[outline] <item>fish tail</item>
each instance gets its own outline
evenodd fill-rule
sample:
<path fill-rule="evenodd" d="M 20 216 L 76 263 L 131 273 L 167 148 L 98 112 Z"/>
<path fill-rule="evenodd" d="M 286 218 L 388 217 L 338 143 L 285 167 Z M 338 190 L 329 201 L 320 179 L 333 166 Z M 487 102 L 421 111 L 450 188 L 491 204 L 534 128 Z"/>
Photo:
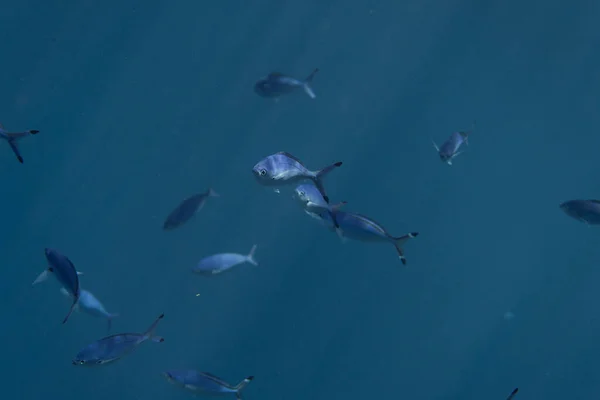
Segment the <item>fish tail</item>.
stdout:
<path fill-rule="evenodd" d="M 107 332 L 111 332 L 110 331 L 112 327 L 112 320 L 120 316 L 118 313 L 112 313 L 114 314 L 109 314 L 107 317 Z"/>
<path fill-rule="evenodd" d="M 314 180 L 317 187 L 326 202 L 329 203 L 329 198 L 327 195 L 322 182 L 322 178 L 330 172 L 335 169 L 341 166 L 342 162 L 341 161 L 332 164 L 316 172 Z"/>
<path fill-rule="evenodd" d="M 406 259 L 404 255 L 404 252 L 402 248 L 405 243 L 410 239 L 417 237 L 420 234 L 417 232 L 412 232 L 407 234 L 400 237 L 394 237 L 392 238 L 400 259 L 403 265 L 406 265 L 407 263 Z"/>
<path fill-rule="evenodd" d="M 251 249 L 248 255 L 247 256 L 247 261 L 252 264 L 256 266 L 260 265 L 259 264 L 254 257 L 254 256 L 257 246 L 258 245 L 254 244 Z"/>
<path fill-rule="evenodd" d="M 511 393 L 506 400 L 510 400 L 513 399 L 513 398 L 517 393 L 519 389 L 518 387 L 514 389 Z"/>
<path fill-rule="evenodd" d="M 160 320 L 164 318 L 164 313 L 159 316 L 147 330 L 144 334 L 145 339 L 150 339 L 155 342 L 163 342 L 164 338 L 161 337 L 154 334 L 155 331 L 157 326 L 160 321 Z"/>
<path fill-rule="evenodd" d="M 240 391 L 251 382 L 254 378 L 254 376 L 249 376 L 245 378 L 235 386 L 234 385 L 234 389 L 236 392 L 236 397 L 237 399 L 241 399 L 241 396 Z"/>
<path fill-rule="evenodd" d="M 305 80 L 303 84 L 303 88 L 306 93 L 309 97 L 313 99 L 317 97 L 310 85 L 315 75 L 319 70 L 317 67 Z"/>
<path fill-rule="evenodd" d="M 208 196 L 213 197 L 220 197 L 220 196 L 214 189 L 210 188 L 208 190 Z"/>
<path fill-rule="evenodd" d="M 78 300 L 78 298 L 75 298 L 72 304 L 68 313 L 62 322 L 64 324 L 65 324 L 73 312 L 77 304 Z"/>

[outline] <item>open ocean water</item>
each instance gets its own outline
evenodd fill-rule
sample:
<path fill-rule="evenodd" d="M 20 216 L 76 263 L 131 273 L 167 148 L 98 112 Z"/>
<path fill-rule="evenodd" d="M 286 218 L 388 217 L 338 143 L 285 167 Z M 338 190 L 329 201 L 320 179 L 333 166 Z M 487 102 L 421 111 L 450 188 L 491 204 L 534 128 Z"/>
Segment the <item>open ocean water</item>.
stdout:
<path fill-rule="evenodd" d="M 166 383 L 161 371 L 186 368 L 211 372 L 235 384 L 248 374 L 257 377 L 243 392 L 244 400 L 367 399 L 505 399 L 514 387 L 521 388 L 514 400 L 597 399 L 600 395 L 600 307 L 600 232 L 566 216 L 557 206 L 570 198 L 600 198 L 600 119 L 598 94 L 600 90 L 600 2 L 416 0 L 176 1 L 104 0 L 4 2 L 0 10 L 0 54 L 2 58 L 0 120 L 8 130 L 40 129 L 40 133 L 19 144 L 25 161 L 21 166 L 5 142 L 0 143 L 1 194 L 0 252 L 3 275 L 0 285 L 3 399 L 190 399 L 193 395 Z M 278 194 L 256 183 L 250 170 L 259 159 L 283 149 L 299 157 L 313 170 L 341 160 L 345 164 L 324 179 L 332 202 L 347 201 L 346 210 L 365 214 L 382 223 L 394 236 L 417 230 L 421 234 L 404 247 L 409 264 L 402 267 L 392 245 L 345 242 L 304 214 L 287 189 Z M 31 288 L 31 283 L 46 266 L 44 247 L 58 248 L 84 273 L 80 283 L 99 297 L 109 311 L 120 313 L 111 332 L 143 332 L 162 311 L 166 314 L 157 331 L 166 342 L 145 344 L 120 362 L 94 369 L 70 364 L 80 348 L 106 335 L 105 321 L 76 312 L 65 325 L 60 324 L 70 305 L 54 279 Z M 314 101 L 300 91 L 275 102 L 255 95 L 253 83 L 273 70 L 303 78 L 317 66 Z M 190 273 L 201 257 L 220 252 L 247 253 L 255 243 L 258 266 L 246 265 L 211 279 Z M 174 231 L 162 231 L 164 218 L 183 198 L 211 187 L 219 193 L 189 223 Z M 465 150 L 450 166 L 441 163 L 430 141 L 442 142 L 454 131 L 469 129 L 473 121 L 478 122 Z"/>

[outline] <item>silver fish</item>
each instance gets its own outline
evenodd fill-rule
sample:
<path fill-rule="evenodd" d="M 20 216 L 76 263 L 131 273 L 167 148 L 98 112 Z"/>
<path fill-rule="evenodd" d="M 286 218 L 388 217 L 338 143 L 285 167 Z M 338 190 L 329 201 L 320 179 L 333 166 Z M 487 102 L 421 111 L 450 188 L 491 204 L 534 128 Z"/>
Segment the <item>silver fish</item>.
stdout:
<path fill-rule="evenodd" d="M 50 273 L 52 273 L 63 287 L 64 287 L 73 298 L 73 302 L 67 314 L 62 323 L 66 323 L 73 311 L 80 297 L 79 275 L 82 274 L 76 270 L 75 267 L 69 258 L 54 249 L 46 248 L 45 251 L 45 255 L 49 266 L 36 278 L 32 284 L 32 286 L 37 284 L 46 280 Z"/>
<path fill-rule="evenodd" d="M 268 156 L 256 163 L 252 170 L 255 177 L 260 184 L 266 186 L 281 186 L 289 184 L 299 183 L 300 181 L 309 180 L 313 181 L 321 193 L 327 204 L 329 200 L 322 183 L 322 178 L 331 171 L 342 165 L 342 162 L 337 162 L 317 171 L 312 171 L 306 168 L 302 162 L 296 157 L 286 152 L 279 152 Z"/>
<path fill-rule="evenodd" d="M 569 216 L 581 222 L 591 225 L 596 225 L 600 224 L 600 200 L 595 200 L 591 199 L 589 200 L 572 200 L 561 203 L 560 208 Z"/>
<path fill-rule="evenodd" d="M 507 398 L 506 400 L 512 400 L 513 398 L 517 393 L 519 389 L 520 388 L 515 388 Z"/>
<path fill-rule="evenodd" d="M 72 361 L 73 365 L 90 366 L 95 366 L 114 362 L 129 354 L 134 350 L 142 343 L 148 340 L 159 343 L 165 340 L 161 337 L 153 334 L 159 322 L 164 316 L 162 313 L 149 328 L 145 333 L 125 333 L 108 336 L 90 344 L 81 350 Z"/>
<path fill-rule="evenodd" d="M 113 319 L 120 315 L 117 313 L 109 313 L 105 308 L 101 302 L 90 292 L 84 289 L 80 289 L 80 295 L 79 300 L 75 306 L 75 311 L 83 311 L 90 315 L 107 319 L 107 325 L 108 331 L 110 331 Z M 59 290 L 66 296 L 72 297 L 71 295 L 64 287 Z"/>
<path fill-rule="evenodd" d="M 212 275 L 219 274 L 232 268 L 233 267 L 246 262 L 258 267 L 258 263 L 254 257 L 257 245 L 253 245 L 248 255 L 233 253 L 225 253 L 215 254 L 204 258 L 191 270 L 194 272 L 203 275 Z"/>
<path fill-rule="evenodd" d="M 277 98 L 283 95 L 288 94 L 300 88 L 302 88 L 309 97 L 313 99 L 317 97 L 310 85 L 315 75 L 320 70 L 316 69 L 305 79 L 301 80 L 276 72 L 272 72 L 267 76 L 258 80 L 254 86 L 254 90 L 259 96 L 269 98 Z"/>
<path fill-rule="evenodd" d="M 219 197 L 219 194 L 215 192 L 211 187 L 206 192 L 193 195 L 181 202 L 167 217 L 163 225 L 163 230 L 172 230 L 182 225 L 192 218 L 196 213 L 202 209 L 209 197 Z"/>
<path fill-rule="evenodd" d="M 25 137 L 37 134 L 40 130 L 29 130 L 21 132 L 12 133 L 5 130 L 2 124 L 0 124 L 0 139 L 6 140 L 19 162 L 22 163 L 24 162 L 23 157 L 22 157 L 17 144 L 19 140 Z"/>
<path fill-rule="evenodd" d="M 254 376 L 249 376 L 245 378 L 235 386 L 228 383 L 210 373 L 193 370 L 175 370 L 163 372 L 163 376 L 167 379 L 168 382 L 174 384 L 194 393 L 195 394 L 218 395 L 235 394 L 237 399 L 241 399 L 241 390 L 253 380 Z"/>
<path fill-rule="evenodd" d="M 314 184 L 306 183 L 297 186 L 295 189 L 295 197 L 306 212 L 311 213 L 328 212 L 338 235 L 342 234 L 338 223 L 335 216 L 340 207 L 348 203 L 346 202 L 341 202 L 335 205 L 331 205 L 326 202 L 318 188 Z"/>
<path fill-rule="evenodd" d="M 463 143 L 468 144 L 468 138 L 472 131 L 466 132 L 460 132 L 454 132 L 439 148 L 433 139 L 432 141 L 433 145 L 438 153 L 441 160 L 449 165 L 452 165 L 452 160 L 463 152 L 459 150 Z M 475 125 L 473 124 L 473 130 Z"/>

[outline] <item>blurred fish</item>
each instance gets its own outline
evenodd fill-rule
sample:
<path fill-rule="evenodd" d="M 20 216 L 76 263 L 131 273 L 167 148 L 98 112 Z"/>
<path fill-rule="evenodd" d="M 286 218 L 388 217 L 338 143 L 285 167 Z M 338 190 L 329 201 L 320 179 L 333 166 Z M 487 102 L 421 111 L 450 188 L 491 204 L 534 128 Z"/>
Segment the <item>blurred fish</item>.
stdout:
<path fill-rule="evenodd" d="M 567 215 L 589 225 L 596 225 L 600 224 L 600 201 L 591 199 L 589 200 L 572 200 L 564 202 L 559 206 Z"/>
<path fill-rule="evenodd" d="M 344 238 L 365 242 L 387 242 L 392 243 L 395 247 L 402 263 L 406 265 L 407 261 L 404 255 L 403 246 L 408 240 L 418 236 L 419 232 L 413 232 L 397 237 L 390 235 L 381 225 L 370 218 L 359 214 L 347 212 L 337 211 L 336 216 Z M 308 215 L 324 222 L 330 229 L 334 229 L 331 219 L 328 212 L 313 213 L 305 211 Z"/>
<path fill-rule="evenodd" d="M 520 388 L 515 388 L 511 393 L 506 400 L 512 400 L 513 398 L 517 393 L 519 389 Z"/>
<path fill-rule="evenodd" d="M 452 160 L 463 152 L 459 150 L 463 143 L 468 144 L 468 136 L 473 132 L 469 131 L 470 132 L 454 132 L 439 148 L 433 139 L 432 142 L 441 160 L 449 165 L 452 165 Z M 474 129 L 474 123 L 473 126 Z"/>
<path fill-rule="evenodd" d="M 106 318 L 108 331 L 110 331 L 112 323 L 112 319 L 117 317 L 120 315 L 116 313 L 109 313 L 105 308 L 101 302 L 90 292 L 84 289 L 80 289 L 80 295 L 79 300 L 75 306 L 75 310 L 78 311 L 82 310 L 88 314 L 93 316 Z M 60 290 L 63 294 L 70 297 L 71 295 L 63 286 Z"/>
<path fill-rule="evenodd" d="M 66 323 L 79 299 L 80 295 L 79 275 L 82 274 L 77 271 L 70 259 L 54 249 L 46 248 L 45 250 L 45 254 L 48 264 L 48 268 L 41 273 L 33 282 L 32 286 L 37 284 L 46 280 L 50 273 L 54 275 L 61 285 L 73 298 L 73 302 L 69 311 L 62 323 Z"/>
<path fill-rule="evenodd" d="M 206 192 L 194 195 L 187 198 L 170 213 L 163 225 L 163 230 L 172 230 L 182 225 L 193 217 L 196 213 L 202 209 L 209 197 L 220 197 L 211 187 Z"/>
<path fill-rule="evenodd" d="M 11 133 L 6 131 L 0 123 L 0 139 L 6 140 L 19 162 L 22 163 L 24 162 L 23 157 L 22 157 L 18 148 L 17 143 L 22 138 L 39 133 L 39 130 L 29 130 L 22 132 Z"/>
<path fill-rule="evenodd" d="M 299 80 L 282 74 L 277 72 L 273 72 L 257 81 L 254 86 L 254 90 L 259 96 L 267 98 L 277 98 L 283 95 L 288 94 L 300 88 L 302 88 L 308 96 L 314 99 L 316 96 L 310 85 L 315 75 L 320 70 L 316 69 L 304 80 Z"/>
<path fill-rule="evenodd" d="M 148 340 L 159 343 L 165 341 L 162 337 L 153 335 L 159 321 L 165 316 L 162 313 L 149 328 L 145 333 L 125 333 L 112 335 L 99 340 L 83 348 L 72 361 L 73 365 L 93 366 L 110 363 L 119 360 L 133 351 L 142 343 Z"/>
<path fill-rule="evenodd" d="M 177 370 L 164 372 L 163 376 L 171 383 L 181 387 L 196 394 L 214 395 L 235 394 L 237 399 L 241 399 L 241 390 L 255 378 L 252 376 L 245 377 L 238 385 L 233 386 L 225 382 L 221 379 L 209 373 L 192 370 Z"/>
<path fill-rule="evenodd" d="M 299 159 L 287 152 L 279 152 L 268 156 L 256 163 L 253 169 L 253 173 L 258 182 L 262 185 L 267 186 L 281 186 L 289 184 L 297 183 L 304 180 L 312 180 L 320 191 L 325 201 L 329 204 L 329 200 L 322 183 L 322 178 L 331 171 L 342 165 L 342 162 L 337 162 L 322 169 L 317 171 L 309 171 Z"/>
<path fill-rule="evenodd" d="M 246 262 L 256 266 L 258 266 L 258 262 L 254 259 L 254 255 L 257 245 L 253 245 L 248 255 L 233 253 L 224 253 L 216 254 L 203 258 L 192 270 L 193 272 L 204 275 L 213 275 L 221 273 L 232 268 L 233 267 Z"/>
<path fill-rule="evenodd" d="M 305 211 L 315 213 L 323 212 L 324 211 L 328 212 L 338 235 L 341 235 L 340 228 L 335 215 L 339 208 L 348 202 L 341 202 L 335 205 L 331 205 L 327 203 L 318 188 L 312 184 L 307 183 L 299 185 L 295 188 L 295 197 L 301 205 Z"/>

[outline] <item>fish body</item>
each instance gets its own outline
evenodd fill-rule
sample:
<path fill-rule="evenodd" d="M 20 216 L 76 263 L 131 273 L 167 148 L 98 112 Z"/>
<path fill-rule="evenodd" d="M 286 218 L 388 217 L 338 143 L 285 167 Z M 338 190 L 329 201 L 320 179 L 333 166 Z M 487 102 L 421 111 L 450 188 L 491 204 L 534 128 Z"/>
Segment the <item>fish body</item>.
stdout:
<path fill-rule="evenodd" d="M 40 131 L 36 130 L 29 130 L 21 132 L 16 132 L 12 133 L 5 130 L 1 123 L 0 126 L 0 139 L 4 140 L 8 143 L 11 148 L 17 159 L 21 163 L 25 163 L 18 147 L 18 141 L 25 137 L 37 134 Z"/>
<path fill-rule="evenodd" d="M 325 201 L 328 203 L 329 199 L 326 193 L 322 182 L 322 178 L 331 171 L 342 165 L 342 162 L 337 162 L 317 171 L 312 171 L 305 167 L 301 160 L 287 152 L 279 152 L 268 156 L 256 163 L 252 169 L 253 173 L 260 185 L 272 187 L 298 183 L 302 181 L 309 180 L 313 181 L 321 193 Z"/>
<path fill-rule="evenodd" d="M 69 258 L 54 249 L 46 248 L 45 251 L 45 255 L 47 260 L 48 266 L 36 279 L 33 283 L 34 285 L 47 279 L 50 273 L 57 279 L 60 284 L 69 294 L 73 300 L 72 304 L 68 313 L 64 319 L 62 324 L 66 323 L 73 311 L 80 297 L 79 273 Z"/>
<path fill-rule="evenodd" d="M 404 244 L 410 239 L 415 238 L 420 233 L 416 232 L 408 233 L 402 236 L 396 237 L 389 234 L 382 225 L 370 218 L 356 213 L 338 211 L 336 214 L 337 221 L 340 227 L 343 237 L 349 239 L 364 242 L 371 242 L 390 243 L 394 245 L 401 261 L 405 266 L 407 262 L 403 250 Z M 330 216 L 327 212 L 313 213 L 308 212 L 309 216 L 322 220 L 330 229 L 334 229 Z"/>
<path fill-rule="evenodd" d="M 317 97 L 316 96 L 310 85 L 318 69 L 315 69 L 306 79 L 300 80 L 277 72 L 273 72 L 257 81 L 254 86 L 254 90 L 259 96 L 267 98 L 277 98 L 302 88 L 309 97 L 313 99 Z"/>
<path fill-rule="evenodd" d="M 568 216 L 590 225 L 596 225 L 600 224 L 600 200 L 595 200 L 592 199 L 588 200 L 572 200 L 561 203 L 560 207 Z"/>
<path fill-rule="evenodd" d="M 309 183 L 299 184 L 295 189 L 295 197 L 305 211 L 309 213 L 314 213 L 327 212 L 337 231 L 341 236 L 340 228 L 336 218 L 336 214 L 339 208 L 347 203 L 345 201 L 335 205 L 331 205 L 327 202 L 325 200 L 318 188 L 314 185 Z"/>
<path fill-rule="evenodd" d="M 162 342 L 165 340 L 161 337 L 153 334 L 158 323 L 164 316 L 162 313 L 149 328 L 145 333 L 124 333 L 112 335 L 101 339 L 90 344 L 81 350 L 72 361 L 73 365 L 90 366 L 95 366 L 114 362 L 129 354 L 134 350 L 142 343 L 148 340 L 156 342 Z"/>
<path fill-rule="evenodd" d="M 213 275 L 221 273 L 230 269 L 238 265 L 246 262 L 256 266 L 259 265 L 254 256 L 257 246 L 253 245 L 248 255 L 233 253 L 223 253 L 215 254 L 204 258 L 191 270 L 194 272 L 203 275 Z"/>
<path fill-rule="evenodd" d="M 172 230 L 182 225 L 191 219 L 198 211 L 202 209 L 209 197 L 220 197 L 211 187 L 206 192 L 193 195 L 182 201 L 167 217 L 163 225 L 163 230 Z"/>
<path fill-rule="evenodd" d="M 80 296 L 78 301 L 75 307 L 76 310 L 80 310 L 90 315 L 107 319 L 108 329 L 109 331 L 111 329 L 112 319 L 120 315 L 115 313 L 110 313 L 106 310 L 104 306 L 92 293 L 84 289 L 80 289 Z M 70 296 L 70 294 L 64 287 L 60 289 L 65 296 Z"/>
<path fill-rule="evenodd" d="M 432 143 L 436 149 L 441 160 L 451 166 L 453 159 L 463 152 L 459 150 L 463 143 L 468 144 L 468 137 L 469 133 L 465 132 L 454 132 L 439 148 L 435 142 Z"/>
<path fill-rule="evenodd" d="M 210 373 L 193 370 L 175 370 L 163 372 L 163 376 L 171 383 L 183 388 L 196 394 L 217 395 L 235 394 L 236 398 L 241 399 L 241 390 L 255 378 L 252 376 L 248 376 L 235 386 L 228 383 Z"/>

